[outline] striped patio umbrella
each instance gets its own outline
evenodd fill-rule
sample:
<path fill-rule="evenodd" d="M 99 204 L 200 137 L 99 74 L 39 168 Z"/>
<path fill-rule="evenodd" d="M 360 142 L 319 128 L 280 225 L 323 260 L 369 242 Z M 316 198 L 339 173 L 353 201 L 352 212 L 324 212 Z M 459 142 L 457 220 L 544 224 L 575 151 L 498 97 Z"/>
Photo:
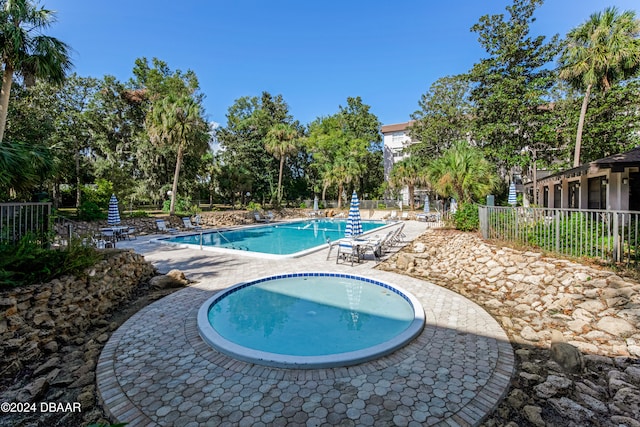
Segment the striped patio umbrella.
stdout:
<path fill-rule="evenodd" d="M 516 203 L 517 203 L 516 196 L 516 192 L 515 183 L 513 182 L 512 181 L 509 187 L 508 200 L 508 204 L 509 204 L 515 207 Z"/>
<path fill-rule="evenodd" d="M 121 222 L 119 210 L 118 205 L 118 201 L 115 195 L 113 193 L 109 202 L 107 222 L 110 225 L 116 225 Z"/>
<path fill-rule="evenodd" d="M 350 207 L 345 233 L 345 237 L 355 237 L 362 234 L 362 225 L 359 207 L 359 201 L 355 190 L 352 194 L 352 197 Z"/>
<path fill-rule="evenodd" d="M 428 213 L 430 212 L 430 208 L 429 203 L 430 203 L 428 194 L 425 198 L 424 207 L 424 213 Z"/>

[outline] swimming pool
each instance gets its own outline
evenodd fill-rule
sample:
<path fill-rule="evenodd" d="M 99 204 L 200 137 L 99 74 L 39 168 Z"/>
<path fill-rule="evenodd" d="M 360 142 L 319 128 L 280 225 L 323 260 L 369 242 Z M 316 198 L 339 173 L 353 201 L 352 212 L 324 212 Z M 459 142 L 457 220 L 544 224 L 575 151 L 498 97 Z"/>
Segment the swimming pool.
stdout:
<path fill-rule="evenodd" d="M 198 313 L 198 326 L 201 337 L 216 350 L 243 361 L 271 366 L 311 369 L 351 365 L 374 359 L 390 353 L 401 347 L 419 334 L 424 325 L 424 312 L 418 300 L 406 291 L 382 282 L 359 276 L 336 273 L 297 273 L 267 277 L 236 285 L 215 295 L 203 304 Z"/>
<path fill-rule="evenodd" d="M 253 227 L 245 227 L 240 229 L 216 231 L 217 230 L 205 231 L 201 233 L 157 239 L 157 242 L 180 245 L 197 246 L 203 249 L 213 249 L 238 250 L 243 251 L 247 254 L 256 253 L 264 255 L 273 255 L 277 257 L 294 257 L 303 255 L 325 247 L 328 241 L 335 241 L 345 236 L 346 220 L 318 219 L 311 219 L 301 221 L 283 222 Z M 387 225 L 385 221 L 362 221 L 363 232 L 367 233 Z"/>

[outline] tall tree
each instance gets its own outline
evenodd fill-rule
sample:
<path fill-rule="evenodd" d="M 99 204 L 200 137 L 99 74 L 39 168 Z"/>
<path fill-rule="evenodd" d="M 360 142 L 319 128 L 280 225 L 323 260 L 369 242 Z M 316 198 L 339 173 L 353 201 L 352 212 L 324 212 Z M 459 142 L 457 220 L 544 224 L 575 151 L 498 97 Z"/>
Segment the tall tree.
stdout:
<path fill-rule="evenodd" d="M 560 71 L 560 77 L 566 80 L 576 88 L 584 91 L 584 95 L 576 134 L 574 160 L 574 167 L 579 166 L 583 130 L 585 118 L 592 90 L 608 91 L 615 83 L 637 74 L 640 70 L 640 20 L 636 19 L 635 12 L 627 11 L 619 13 L 616 7 L 610 7 L 601 12 L 592 14 L 588 20 L 568 33 L 564 51 L 561 56 L 559 65 Z"/>
<path fill-rule="evenodd" d="M 161 144 L 165 144 L 176 147 L 177 153 L 172 188 L 170 210 L 172 216 L 175 212 L 179 176 L 185 150 L 191 145 L 202 150 L 203 132 L 206 128 L 201 117 L 199 104 L 189 96 L 169 96 L 154 103 L 150 113 L 150 117 L 148 121 L 148 131 L 152 141 Z"/>
<path fill-rule="evenodd" d="M 87 154 L 93 149 L 90 121 L 88 119 L 88 107 L 98 88 L 96 80 L 91 78 L 81 78 L 74 74 L 57 90 L 55 95 L 58 105 L 57 113 L 55 119 L 55 130 L 50 136 L 51 142 L 56 149 L 62 162 L 69 164 L 69 160 L 73 161 L 72 171 L 70 175 L 75 177 L 76 195 L 76 207 L 80 207 L 81 199 L 81 192 L 83 184 L 83 177 L 92 174 L 93 168 L 87 165 L 89 159 Z"/>
<path fill-rule="evenodd" d="M 44 35 L 40 32 L 46 29 L 54 22 L 55 15 L 53 11 L 38 7 L 32 0 L 1 0 L 0 5 L 0 54 L 3 67 L 3 77 L 0 95 L 0 141 L 2 141 L 5 132 L 11 87 L 16 72 L 22 75 L 27 86 L 34 85 L 36 77 L 55 83 L 59 83 L 63 81 L 67 72 L 71 67 L 69 48 L 65 43 L 53 37 Z"/>
<path fill-rule="evenodd" d="M 190 195 L 197 187 L 193 185 L 182 185 L 176 181 L 176 166 L 179 166 L 179 176 L 195 178 L 210 138 L 208 125 L 205 120 L 202 102 L 204 97 L 200 90 L 197 77 L 193 71 L 171 70 L 165 62 L 154 57 L 150 64 L 146 58 L 140 58 L 135 61 L 133 72 L 135 77 L 119 95 L 135 106 L 131 112 L 135 118 L 138 108 L 142 108 L 146 115 L 144 123 L 147 135 L 139 136 L 134 133 L 134 140 L 129 145 L 135 144 L 136 160 L 142 176 L 149 186 L 148 194 L 163 198 L 166 191 L 171 189 L 171 200 L 176 196 L 177 191 L 184 196 Z M 187 136 L 186 142 L 179 137 L 174 138 L 178 128 L 185 128 Z M 162 116 L 167 120 L 163 131 Z M 117 138 L 118 143 L 127 139 Z M 174 191 L 174 183 L 179 187 Z"/>
<path fill-rule="evenodd" d="M 558 51 L 558 37 L 554 36 L 549 42 L 542 36 L 533 37 L 529 35 L 529 24 L 534 21 L 533 15 L 537 6 L 542 4 L 542 0 L 514 0 L 513 5 L 507 7 L 508 14 L 507 18 L 502 14 L 484 16 L 470 29 L 479 34 L 479 42 L 490 56 L 473 65 L 469 75 L 474 86 L 471 95 L 471 100 L 476 107 L 474 114 L 475 130 L 474 139 L 497 164 L 506 168 L 521 164 L 525 158 L 520 155 L 523 148 L 531 144 L 542 122 L 538 116 L 543 111 L 538 108 L 547 102 L 547 94 L 555 79 L 553 71 L 545 68 L 553 59 Z"/>
<path fill-rule="evenodd" d="M 138 192 L 150 199 L 153 193 L 152 185 L 161 180 L 159 177 L 146 175 L 147 169 L 140 169 L 150 144 L 144 130 L 145 116 L 150 106 L 148 100 L 148 89 L 134 89 L 129 85 L 118 81 L 115 77 L 107 75 L 99 82 L 100 88 L 93 98 L 87 113 L 93 142 L 93 153 L 96 158 L 96 177 L 111 180 L 121 196 L 132 197 L 138 186 Z"/>
<path fill-rule="evenodd" d="M 343 124 L 343 128 L 350 141 L 352 152 L 356 154 L 356 160 L 361 166 L 362 171 L 366 170 L 367 174 L 363 173 L 356 177 L 361 193 L 374 193 L 378 191 L 380 184 L 383 180 L 384 173 L 382 157 L 382 136 L 380 132 L 381 123 L 376 115 L 371 112 L 371 107 L 362 101 L 361 97 L 348 97 L 346 106 L 340 106 L 338 114 Z"/>
<path fill-rule="evenodd" d="M 275 124 L 281 123 L 290 125 L 301 133 L 300 125 L 291 117 L 288 111 L 288 106 L 281 95 L 274 96 L 264 91 L 260 97 L 241 97 L 228 109 L 227 118 L 227 125 L 217 130 L 217 136 L 222 148 L 222 159 L 225 164 L 236 168 L 245 167 L 253 177 L 253 196 L 264 201 L 272 198 L 276 192 L 275 178 L 279 165 L 275 158 L 268 153 L 265 146 L 266 135 Z"/>
<path fill-rule="evenodd" d="M 336 195 L 341 206 L 342 193 L 346 191 L 345 186 L 359 188 L 361 192 L 374 192 L 380 181 L 373 182 L 373 178 L 382 176 L 381 136 L 379 131 L 380 123 L 376 116 L 369 111 L 370 107 L 364 104 L 360 97 L 353 98 L 349 96 L 346 107 L 339 106 L 339 112 L 331 116 L 318 118 L 310 124 L 308 135 L 305 141 L 306 146 L 312 157 L 310 168 L 314 169 L 322 184 L 324 200 L 328 188 L 334 185 L 338 188 Z"/>
<path fill-rule="evenodd" d="M 268 132 L 265 139 L 265 146 L 266 150 L 275 156 L 279 161 L 279 169 L 277 193 L 277 200 L 279 206 L 282 200 L 282 179 L 284 166 L 287 156 L 296 152 L 297 148 L 296 138 L 298 137 L 297 130 L 288 124 L 283 123 L 279 123 L 272 126 Z"/>
<path fill-rule="evenodd" d="M 583 142 L 580 157 L 586 162 L 628 151 L 639 145 L 640 141 L 640 122 L 636 114 L 629 114 L 630 111 L 640 111 L 640 78 L 635 78 L 612 86 L 609 90 L 593 97 L 590 101 L 585 121 L 590 125 L 583 129 Z M 573 110 L 577 113 L 577 108 Z"/>
<path fill-rule="evenodd" d="M 493 190 L 497 182 L 493 165 L 487 160 L 478 148 L 469 146 L 466 141 L 458 141 L 440 157 L 430 162 L 427 167 L 428 180 L 433 188 L 441 195 L 447 197 L 455 197 L 460 203 L 466 203 L 482 199 Z"/>
<path fill-rule="evenodd" d="M 410 149 L 413 154 L 429 159 L 438 157 L 456 141 L 469 138 L 472 125 L 472 107 L 469 99 L 471 87 L 467 76 L 463 75 L 443 77 L 434 82 L 426 93 L 422 95 L 419 102 L 420 110 L 415 111 L 411 116 L 414 121 L 409 129 L 411 138 L 421 142 L 411 145 Z"/>

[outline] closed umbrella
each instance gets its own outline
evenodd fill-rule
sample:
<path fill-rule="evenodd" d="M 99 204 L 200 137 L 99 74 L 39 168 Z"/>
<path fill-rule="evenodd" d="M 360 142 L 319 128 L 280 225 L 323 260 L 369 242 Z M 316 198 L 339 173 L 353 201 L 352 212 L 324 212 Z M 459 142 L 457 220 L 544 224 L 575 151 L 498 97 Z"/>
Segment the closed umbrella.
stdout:
<path fill-rule="evenodd" d="M 359 207 L 359 201 L 355 190 L 352 194 L 352 197 L 350 207 L 345 233 L 345 237 L 355 237 L 362 234 L 362 225 Z"/>
<path fill-rule="evenodd" d="M 318 202 L 318 198 L 316 195 L 314 198 L 313 211 L 316 212 L 319 210 Z"/>
<path fill-rule="evenodd" d="M 118 200 L 113 193 L 109 201 L 108 214 L 107 223 L 110 225 L 116 225 L 121 222 L 118 204 Z"/>
<path fill-rule="evenodd" d="M 515 207 L 516 203 L 517 205 L 516 192 L 515 183 L 513 182 L 512 181 L 509 187 L 508 200 L 508 204 L 509 204 Z"/>
<path fill-rule="evenodd" d="M 424 213 L 429 213 L 430 211 L 429 201 L 429 197 L 428 194 L 425 198 L 424 207 Z"/>

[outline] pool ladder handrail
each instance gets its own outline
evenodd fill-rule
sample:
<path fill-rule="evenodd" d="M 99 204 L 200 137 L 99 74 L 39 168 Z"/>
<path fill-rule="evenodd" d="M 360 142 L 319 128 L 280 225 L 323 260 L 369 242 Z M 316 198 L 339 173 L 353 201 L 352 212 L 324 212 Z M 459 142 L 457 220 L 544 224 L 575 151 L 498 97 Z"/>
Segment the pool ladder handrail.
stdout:
<path fill-rule="evenodd" d="M 214 229 L 215 232 L 231 246 L 231 249 L 242 250 L 244 250 L 249 251 L 248 247 L 244 246 L 237 246 L 224 236 L 218 229 Z M 202 250 L 202 231 L 200 234 L 200 244 Z"/>

